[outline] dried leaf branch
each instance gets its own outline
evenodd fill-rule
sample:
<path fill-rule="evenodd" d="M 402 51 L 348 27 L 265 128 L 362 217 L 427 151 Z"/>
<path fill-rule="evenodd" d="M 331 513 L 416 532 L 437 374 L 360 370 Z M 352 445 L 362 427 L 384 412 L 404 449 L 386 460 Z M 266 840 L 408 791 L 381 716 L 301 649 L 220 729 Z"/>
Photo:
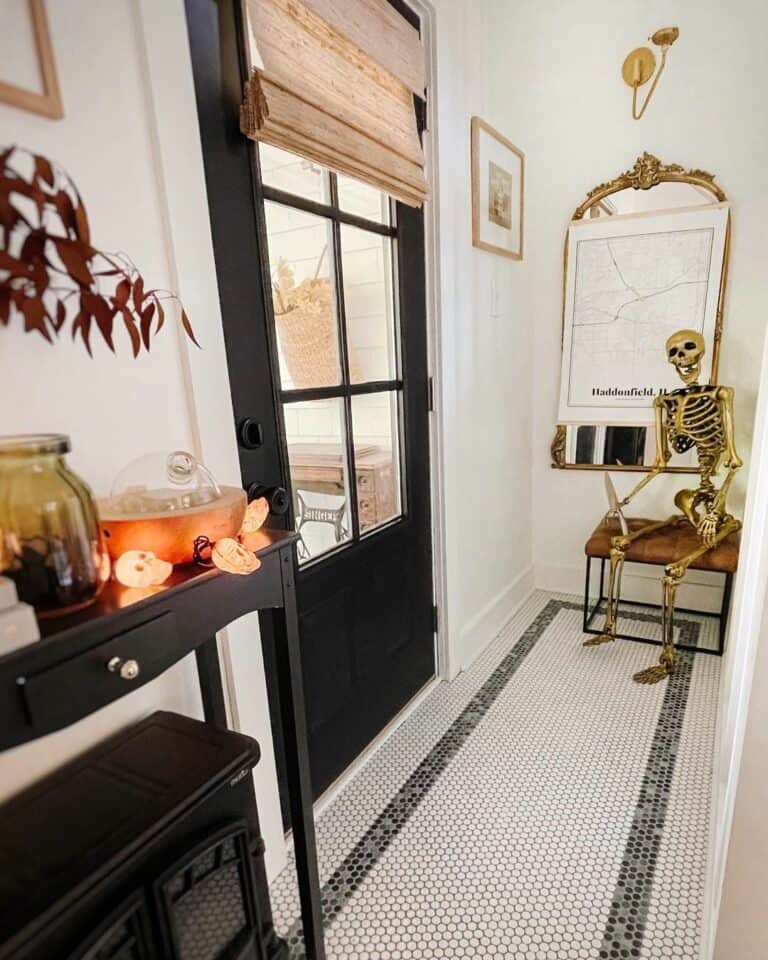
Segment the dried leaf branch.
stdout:
<path fill-rule="evenodd" d="M 79 336 L 91 355 L 91 336 L 96 332 L 114 353 L 115 326 L 121 322 L 131 342 L 134 358 L 143 348 L 149 352 L 152 339 L 164 325 L 168 302 L 178 306 L 180 321 L 188 337 L 199 346 L 179 298 L 168 290 L 149 289 L 133 261 L 125 253 L 105 253 L 92 245 L 87 213 L 78 189 L 66 173 L 44 157 L 14 146 L 0 150 L 0 326 L 7 326 L 16 315 L 23 319 L 25 332 L 37 332 L 51 343 L 68 325 L 74 339 Z"/>

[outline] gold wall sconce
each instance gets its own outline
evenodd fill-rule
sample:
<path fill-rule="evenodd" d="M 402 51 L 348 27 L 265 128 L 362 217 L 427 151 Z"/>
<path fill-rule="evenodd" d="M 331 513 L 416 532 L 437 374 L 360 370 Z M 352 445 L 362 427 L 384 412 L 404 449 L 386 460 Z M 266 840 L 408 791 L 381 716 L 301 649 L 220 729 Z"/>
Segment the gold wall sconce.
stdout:
<path fill-rule="evenodd" d="M 658 70 L 653 76 L 656 68 L 656 58 L 653 51 L 648 47 L 639 47 L 632 51 L 625 59 L 622 68 L 622 75 L 625 82 L 633 89 L 632 110 L 632 115 L 635 120 L 639 120 L 643 115 L 656 89 L 661 75 L 665 68 L 667 53 L 671 45 L 675 42 L 679 35 L 679 29 L 675 27 L 660 28 L 648 39 L 661 49 L 661 60 Z M 648 82 L 653 77 L 653 82 L 643 103 L 638 112 L 637 103 L 637 96 L 638 88 Z"/>

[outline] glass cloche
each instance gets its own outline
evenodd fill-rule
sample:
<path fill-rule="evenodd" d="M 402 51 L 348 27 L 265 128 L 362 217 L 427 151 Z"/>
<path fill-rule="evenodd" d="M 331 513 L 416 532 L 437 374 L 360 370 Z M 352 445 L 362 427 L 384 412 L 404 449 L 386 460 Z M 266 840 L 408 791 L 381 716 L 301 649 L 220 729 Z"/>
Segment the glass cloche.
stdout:
<path fill-rule="evenodd" d="M 195 543 L 206 537 L 212 543 L 223 538 L 236 536 L 242 523 L 247 501 L 245 492 L 239 487 L 220 486 L 206 467 L 189 452 L 177 450 L 144 455 L 132 461 L 118 473 L 113 483 L 110 498 L 98 502 L 102 534 L 113 560 L 130 550 L 153 552 L 157 558 L 173 564 L 187 563 L 195 559 Z"/>
<path fill-rule="evenodd" d="M 213 503 L 221 496 L 221 489 L 209 470 L 191 454 L 185 451 L 174 451 L 169 453 L 153 453 L 142 456 L 132 461 L 119 472 L 113 483 L 111 491 L 111 513 L 122 515 L 151 514 L 165 514 Z"/>

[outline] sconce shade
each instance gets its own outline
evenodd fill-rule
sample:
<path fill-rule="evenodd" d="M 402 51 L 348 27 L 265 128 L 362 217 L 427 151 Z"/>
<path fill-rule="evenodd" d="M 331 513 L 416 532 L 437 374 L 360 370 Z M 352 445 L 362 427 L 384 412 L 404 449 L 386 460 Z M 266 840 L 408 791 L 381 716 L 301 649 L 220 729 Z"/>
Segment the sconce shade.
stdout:
<path fill-rule="evenodd" d="M 650 38 L 653 43 L 658 46 L 665 47 L 671 46 L 675 42 L 679 36 L 679 27 L 668 27 L 666 28 L 661 28 L 655 32 Z"/>

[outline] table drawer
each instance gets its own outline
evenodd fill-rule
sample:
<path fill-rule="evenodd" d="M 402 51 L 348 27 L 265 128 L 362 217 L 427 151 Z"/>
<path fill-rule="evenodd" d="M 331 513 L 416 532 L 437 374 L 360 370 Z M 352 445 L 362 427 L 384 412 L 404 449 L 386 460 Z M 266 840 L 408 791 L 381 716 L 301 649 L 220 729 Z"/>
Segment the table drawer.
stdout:
<path fill-rule="evenodd" d="M 34 674 L 18 678 L 30 722 L 38 735 L 60 729 L 150 681 L 172 665 L 187 652 L 177 630 L 174 612 L 167 611 L 74 657 Z"/>

